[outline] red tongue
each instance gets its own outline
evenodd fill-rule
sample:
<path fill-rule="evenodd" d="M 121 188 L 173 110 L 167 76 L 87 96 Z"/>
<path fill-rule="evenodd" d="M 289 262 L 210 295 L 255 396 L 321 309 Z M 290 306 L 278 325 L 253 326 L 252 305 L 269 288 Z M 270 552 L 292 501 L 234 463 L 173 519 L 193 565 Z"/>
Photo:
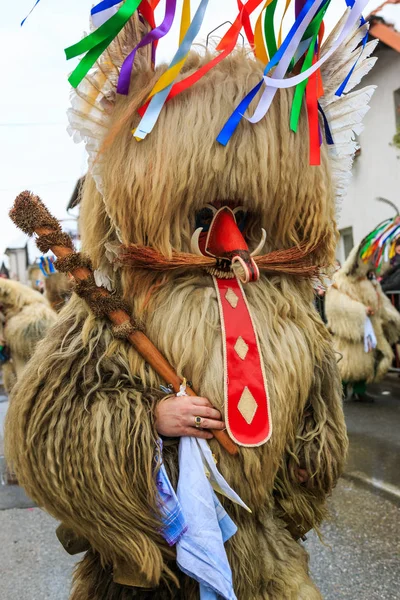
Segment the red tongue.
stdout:
<path fill-rule="evenodd" d="M 236 223 L 234 214 L 231 209 L 227 207 L 223 207 L 216 213 L 209 230 L 206 243 L 206 252 L 210 255 L 219 258 L 229 257 L 231 253 L 240 250 L 248 251 L 248 246 Z"/>

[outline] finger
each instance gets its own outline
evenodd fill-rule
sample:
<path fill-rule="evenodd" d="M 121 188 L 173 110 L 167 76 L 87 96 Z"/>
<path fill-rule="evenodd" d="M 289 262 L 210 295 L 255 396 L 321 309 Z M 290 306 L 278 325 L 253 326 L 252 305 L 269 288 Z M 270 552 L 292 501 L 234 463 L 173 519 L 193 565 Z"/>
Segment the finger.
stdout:
<path fill-rule="evenodd" d="M 308 481 L 309 480 L 309 476 L 307 470 L 300 468 L 298 468 L 297 471 L 297 476 L 298 480 L 300 483 L 304 483 Z"/>
<path fill-rule="evenodd" d="M 190 397 L 190 399 L 194 405 L 199 406 L 207 406 L 212 408 L 213 406 L 210 401 L 206 398 L 202 397 Z"/>
<path fill-rule="evenodd" d="M 209 419 L 216 420 L 222 420 L 221 413 L 216 409 L 206 406 L 192 405 L 191 409 L 191 413 L 193 417 L 198 416 Z"/>
<path fill-rule="evenodd" d="M 211 439 L 214 437 L 212 433 L 208 431 L 203 430 L 192 427 L 188 427 L 185 431 L 184 435 L 186 436 L 195 437 L 203 439 Z"/>
<path fill-rule="evenodd" d="M 224 422 L 220 420 L 216 420 L 203 418 L 202 417 L 201 424 L 199 424 L 199 428 L 204 429 L 209 429 L 222 430 L 226 428 L 226 426 Z M 193 427 L 195 423 L 194 422 L 194 417 L 190 418 L 189 427 Z"/>

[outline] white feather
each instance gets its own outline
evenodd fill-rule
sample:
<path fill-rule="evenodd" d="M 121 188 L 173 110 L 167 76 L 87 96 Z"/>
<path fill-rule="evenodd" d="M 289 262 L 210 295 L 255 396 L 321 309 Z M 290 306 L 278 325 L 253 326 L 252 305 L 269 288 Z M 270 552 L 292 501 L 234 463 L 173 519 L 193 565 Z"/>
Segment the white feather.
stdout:
<path fill-rule="evenodd" d="M 369 109 L 369 103 L 376 87 L 370 86 L 360 90 L 352 91 L 370 71 L 377 59 L 371 56 L 377 45 L 377 41 L 368 42 L 363 50 L 361 44 L 368 29 L 368 24 L 361 27 L 357 27 L 338 50 L 326 62 L 321 69 L 324 83 L 324 95 L 320 101 L 322 107 L 327 117 L 335 145 L 329 147 L 329 153 L 338 203 L 346 194 L 351 178 L 351 172 L 354 156 L 357 146 L 356 136 L 360 134 L 363 128 L 362 122 Z M 342 28 L 347 15 L 347 11 L 323 46 L 322 55 L 329 50 Z M 343 95 L 339 97 L 336 92 L 349 73 L 357 60 L 356 66 L 349 80 Z"/>

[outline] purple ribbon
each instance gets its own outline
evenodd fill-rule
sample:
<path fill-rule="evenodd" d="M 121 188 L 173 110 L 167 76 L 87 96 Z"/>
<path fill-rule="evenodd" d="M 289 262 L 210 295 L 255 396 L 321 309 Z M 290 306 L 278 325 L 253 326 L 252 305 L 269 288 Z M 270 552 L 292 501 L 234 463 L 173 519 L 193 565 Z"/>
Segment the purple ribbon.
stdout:
<path fill-rule="evenodd" d="M 137 50 L 164 37 L 170 30 L 174 20 L 176 9 L 176 0 L 167 0 L 164 19 L 162 23 L 156 28 L 147 33 L 141 41 L 136 46 L 130 54 L 126 58 L 121 68 L 117 89 L 118 94 L 128 95 L 129 91 L 131 75 Z"/>
<path fill-rule="evenodd" d="M 296 0 L 295 5 L 295 16 L 297 20 L 297 18 L 302 10 L 306 0 Z"/>

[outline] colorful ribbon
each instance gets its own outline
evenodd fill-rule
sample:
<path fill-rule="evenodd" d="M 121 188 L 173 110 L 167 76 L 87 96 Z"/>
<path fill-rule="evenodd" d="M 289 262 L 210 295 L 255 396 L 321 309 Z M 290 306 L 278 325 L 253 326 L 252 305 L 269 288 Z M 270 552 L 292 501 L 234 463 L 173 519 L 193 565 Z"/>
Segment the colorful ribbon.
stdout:
<path fill-rule="evenodd" d="M 125 60 L 121 68 L 117 89 L 118 94 L 127 95 L 129 91 L 131 75 L 136 55 L 138 49 L 156 41 L 158 41 L 167 34 L 170 30 L 174 21 L 176 8 L 176 0 L 166 0 L 166 4 L 165 15 L 163 20 L 159 27 L 153 29 L 143 37 L 143 38 L 135 47 Z"/>
<path fill-rule="evenodd" d="M 40 0 L 36 0 L 35 4 L 29 12 L 27 16 L 23 19 L 21 23 L 21 27 L 23 26 L 25 22 L 36 7 Z"/>
<path fill-rule="evenodd" d="M 249 93 L 232 114 L 217 138 L 221 144 L 226 145 L 233 134 L 249 105 L 263 83 L 267 84 L 266 88 L 252 117 L 245 117 L 250 123 L 257 123 L 264 117 L 270 106 L 278 88 L 288 88 L 297 85 L 308 78 L 322 66 L 348 36 L 358 19 L 360 14 L 367 4 L 369 0 L 355 0 L 353 7 L 341 31 L 332 47 L 317 61 L 309 68 L 299 75 L 284 79 L 285 74 L 304 34 L 313 17 L 327 1 L 318 2 L 307 0 L 300 12 L 298 17 L 282 45 L 267 65 L 264 74 L 264 79 Z M 271 77 L 267 75 L 275 65 L 276 69 Z"/>
<path fill-rule="evenodd" d="M 140 140 L 145 138 L 147 134 L 151 132 L 165 103 L 173 84 L 174 80 L 178 75 L 186 60 L 194 39 L 200 30 L 209 0 L 202 0 L 187 31 L 181 44 L 172 61 L 168 70 L 163 74 L 150 94 L 151 100 L 146 111 L 137 128 L 133 133 L 136 139 Z"/>
<path fill-rule="evenodd" d="M 382 267 L 384 263 L 394 255 L 396 242 L 400 235 L 400 216 L 395 217 L 381 222 L 370 234 L 364 238 L 360 251 L 360 256 L 365 263 L 371 261 L 374 265 L 378 272 Z"/>
<path fill-rule="evenodd" d="M 104 0 L 98 4 L 91 9 L 91 17 L 93 25 L 97 28 L 102 25 L 118 11 L 117 5 L 122 1 L 120 0 Z"/>
<path fill-rule="evenodd" d="M 321 9 L 313 20 L 309 29 L 305 32 L 304 37 L 308 38 L 311 34 L 311 42 L 302 67 L 301 70 L 302 73 L 311 67 L 314 61 L 314 58 L 319 31 L 323 19 L 330 2 L 328 1 L 321 8 Z M 292 105 L 290 120 L 290 127 L 292 131 L 297 132 L 298 125 L 301 109 L 302 101 L 306 88 L 308 80 L 304 80 L 299 84 L 296 87 Z"/>
<path fill-rule="evenodd" d="M 74 58 L 82 54 L 86 53 L 76 68 L 69 77 L 69 81 L 73 87 L 77 87 L 100 56 L 115 38 L 132 16 L 140 4 L 142 0 L 126 0 L 117 13 L 92 33 L 84 38 L 79 42 L 65 49 L 65 52 L 67 60 Z"/>
<path fill-rule="evenodd" d="M 274 75 L 281 76 L 285 74 L 292 58 L 308 26 L 319 9 L 327 0 L 316 2 L 313 0 L 308 0 L 300 14 L 280 47 L 272 57 L 264 71 L 264 79 L 257 84 L 242 101 L 233 113 L 218 136 L 217 141 L 223 145 L 226 145 L 236 129 L 239 123 L 251 102 L 261 88 L 264 83 L 265 76 L 277 65 Z M 272 89 L 272 94 L 269 93 L 269 99 L 264 92 L 262 99 L 266 100 L 261 108 L 266 110 L 263 115 L 255 114 L 257 120 L 247 119 L 251 122 L 258 122 L 266 113 L 271 103 L 276 91 Z"/>
<path fill-rule="evenodd" d="M 368 38 L 369 33 L 368 29 L 362 41 L 362 45 L 361 50 L 358 56 L 349 73 L 336 92 L 336 95 L 340 97 L 344 92 L 347 85 L 358 63 L 358 62 L 362 55 L 366 45 Z M 348 7 L 352 9 L 354 5 L 355 0 L 345 0 Z M 360 28 L 367 23 L 361 14 L 360 23 Z"/>
<path fill-rule="evenodd" d="M 264 40 L 263 29 L 263 18 L 265 22 L 265 12 L 268 6 L 274 0 L 266 0 L 266 2 L 260 13 L 260 14 L 256 22 L 254 37 L 254 51 L 257 58 L 259 60 L 265 65 L 269 62 L 269 58 L 266 45 L 266 40 Z"/>
<path fill-rule="evenodd" d="M 322 77 L 319 70 L 351 32 L 369 0 L 344 0 L 350 11 L 330 50 L 320 56 L 324 28 L 323 19 L 331 0 L 295 0 L 295 22 L 282 43 L 283 22 L 292 0 L 282 0 L 283 14 L 278 29 L 274 23 L 279 0 L 237 0 L 238 14 L 234 22 L 217 47 L 219 54 L 192 74 L 176 82 L 202 24 L 210 0 L 201 0 L 191 21 L 190 0 L 183 0 L 178 49 L 166 72 L 158 80 L 143 107 L 138 111 L 142 118 L 134 134 L 137 139 L 143 139 L 153 128 L 166 101 L 181 93 L 193 85 L 234 50 L 242 28 L 256 56 L 265 64 L 263 79 L 247 94 L 234 111 L 216 139 L 222 144 L 227 144 L 242 118 L 253 124 L 259 122 L 267 113 L 278 89 L 296 86 L 290 116 L 290 126 L 293 131 L 297 131 L 304 96 L 307 110 L 310 140 L 310 164 L 319 164 L 320 147 L 322 138 L 319 125 L 318 112 L 322 115 L 327 143 L 333 142 L 328 122 L 318 101 L 323 93 Z M 154 12 L 160 0 L 125 0 L 121 5 L 121 0 L 103 0 L 91 9 L 92 22 L 99 27 L 84 39 L 65 50 L 68 59 L 84 55 L 68 79 L 71 85 L 76 88 L 88 72 L 137 10 L 152 28 L 130 51 L 121 68 L 117 89 L 118 93 L 128 94 L 133 66 L 138 49 L 151 43 L 153 64 L 158 41 L 170 32 L 176 16 L 176 0 L 166 0 L 164 18 L 160 25 L 156 26 Z M 364 36 L 361 51 L 347 76 L 335 93 L 340 96 L 344 92 L 365 47 L 368 36 Z M 264 87 L 252 117 L 245 116 L 251 102 Z M 262 5 L 254 30 L 251 21 L 251 14 Z M 293 70 L 301 65 L 300 74 L 293 75 Z M 37 0 L 30 12 L 32 12 L 40 0 Z M 361 26 L 365 23 L 361 15 Z"/>
<path fill-rule="evenodd" d="M 197 82 L 217 64 L 223 60 L 233 51 L 236 46 L 242 25 L 243 9 L 230 28 L 217 46 L 217 50 L 222 52 L 191 75 L 181 81 L 174 84 L 167 97 L 166 102 L 195 84 Z M 250 0 L 246 5 L 246 11 L 249 15 L 256 10 L 263 0 Z M 144 106 L 140 108 L 138 112 L 143 117 L 149 104 L 148 101 Z"/>
<path fill-rule="evenodd" d="M 179 44 L 181 45 L 186 34 L 189 28 L 191 20 L 191 13 L 190 0 L 183 0 L 182 13 L 180 31 Z"/>

